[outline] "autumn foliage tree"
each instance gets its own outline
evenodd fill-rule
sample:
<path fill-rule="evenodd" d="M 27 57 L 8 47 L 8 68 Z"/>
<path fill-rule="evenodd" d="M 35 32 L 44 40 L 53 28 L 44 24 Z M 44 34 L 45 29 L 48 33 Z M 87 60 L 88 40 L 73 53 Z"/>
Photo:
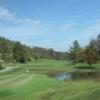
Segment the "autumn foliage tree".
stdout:
<path fill-rule="evenodd" d="M 80 54 L 80 62 L 84 62 L 90 65 L 95 64 L 97 60 L 96 49 L 96 45 L 94 40 L 91 40 L 89 45 L 84 49 L 81 49 Z"/>

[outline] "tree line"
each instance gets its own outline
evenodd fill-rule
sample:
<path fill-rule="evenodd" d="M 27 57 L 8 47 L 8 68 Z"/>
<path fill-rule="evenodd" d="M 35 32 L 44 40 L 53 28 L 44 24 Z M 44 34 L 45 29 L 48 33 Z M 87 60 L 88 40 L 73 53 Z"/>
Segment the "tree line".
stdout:
<path fill-rule="evenodd" d="M 76 41 L 73 41 L 72 45 L 69 50 L 70 51 L 64 52 L 59 52 L 52 49 L 53 48 L 49 49 L 40 47 L 30 47 L 23 44 L 19 42 L 12 41 L 8 39 L 1 37 L 0 38 L 0 59 L 5 60 L 3 61 L 11 62 L 24 63 L 28 61 L 31 61 L 32 57 L 33 58 L 36 60 L 43 58 L 48 59 L 64 60 L 68 60 L 73 63 L 85 63 L 90 64 L 88 65 L 94 64 L 98 62 L 100 62 L 100 34 L 95 38 L 97 39 L 91 39 L 88 45 L 84 47 L 81 47 L 79 41 L 75 40 Z"/>
<path fill-rule="evenodd" d="M 79 42 L 76 40 L 75 40 L 70 48 L 70 49 L 67 53 L 67 59 L 73 63 L 81 63 L 79 62 L 84 63 L 86 63 L 90 65 L 94 64 L 98 62 L 100 62 L 100 34 L 95 38 L 97 39 L 91 39 L 88 45 L 83 48 L 81 47 Z"/>
<path fill-rule="evenodd" d="M 30 47 L 25 45 L 20 42 L 16 41 L 17 42 L 13 41 L 12 41 L 3 37 L 0 37 L 0 59 L 1 59 L 7 62 L 13 62 L 11 61 L 19 63 L 24 63 L 28 61 L 31 61 L 32 57 L 33 58 L 36 60 L 43 58 L 50 59 L 62 60 L 66 59 L 66 57 L 64 53 L 62 52 L 54 51 L 53 49 L 49 49 L 40 47 Z"/>

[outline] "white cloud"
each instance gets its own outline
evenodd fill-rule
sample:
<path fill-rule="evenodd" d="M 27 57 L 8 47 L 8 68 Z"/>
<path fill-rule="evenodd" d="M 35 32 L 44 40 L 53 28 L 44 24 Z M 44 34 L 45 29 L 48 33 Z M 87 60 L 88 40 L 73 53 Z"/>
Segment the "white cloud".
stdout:
<path fill-rule="evenodd" d="M 3 21 L 11 21 L 16 24 L 39 24 L 40 22 L 40 20 L 34 20 L 30 18 L 26 18 L 22 19 L 20 18 L 16 18 L 16 16 L 14 16 L 14 14 L 9 11 L 9 10 L 4 8 L 0 6 L 0 20 Z"/>
<path fill-rule="evenodd" d="M 15 16 L 7 9 L 4 9 L 4 8 L 0 6 L 0 20 L 6 21 L 9 20 L 15 20 Z"/>

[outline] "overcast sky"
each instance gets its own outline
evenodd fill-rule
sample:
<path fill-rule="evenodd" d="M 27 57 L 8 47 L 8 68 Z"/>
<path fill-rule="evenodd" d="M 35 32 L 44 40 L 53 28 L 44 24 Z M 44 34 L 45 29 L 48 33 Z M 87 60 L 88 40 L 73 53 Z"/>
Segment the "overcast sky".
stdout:
<path fill-rule="evenodd" d="M 100 0 L 0 0 L 0 36 L 2 36 L 8 38 L 12 40 L 16 40 L 21 41 L 21 42 L 31 46 L 39 46 L 49 48 L 53 48 L 58 51 L 65 51 L 69 49 L 69 47 L 74 40 L 78 40 L 82 46 L 84 46 L 88 43 L 91 38 L 95 38 L 98 33 L 100 33 Z"/>

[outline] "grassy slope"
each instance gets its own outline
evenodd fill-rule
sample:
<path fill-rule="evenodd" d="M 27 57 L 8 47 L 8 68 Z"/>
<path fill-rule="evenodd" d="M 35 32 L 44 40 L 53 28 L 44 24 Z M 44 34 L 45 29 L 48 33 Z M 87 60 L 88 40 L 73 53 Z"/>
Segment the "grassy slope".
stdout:
<path fill-rule="evenodd" d="M 87 81 L 68 81 L 66 82 L 53 79 L 48 77 L 44 75 L 38 74 L 29 74 L 25 72 L 25 69 L 15 69 L 7 72 L 1 73 L 0 74 L 0 100 L 100 100 L 100 81 L 89 80 Z M 29 64 L 29 62 L 26 66 L 30 67 L 31 64 L 31 67 L 35 68 L 36 65 L 40 67 L 38 68 L 42 68 L 40 65 L 43 65 L 43 69 L 44 67 L 45 69 L 47 65 L 48 68 L 55 67 L 53 68 L 58 68 L 61 66 L 66 65 L 67 64 L 63 61 L 59 62 L 46 60 L 43 61 L 43 60 L 38 63 L 36 62 Z M 20 66 L 25 66 L 23 65 L 22 65 Z M 60 66 L 58 66 L 59 64 Z"/>

